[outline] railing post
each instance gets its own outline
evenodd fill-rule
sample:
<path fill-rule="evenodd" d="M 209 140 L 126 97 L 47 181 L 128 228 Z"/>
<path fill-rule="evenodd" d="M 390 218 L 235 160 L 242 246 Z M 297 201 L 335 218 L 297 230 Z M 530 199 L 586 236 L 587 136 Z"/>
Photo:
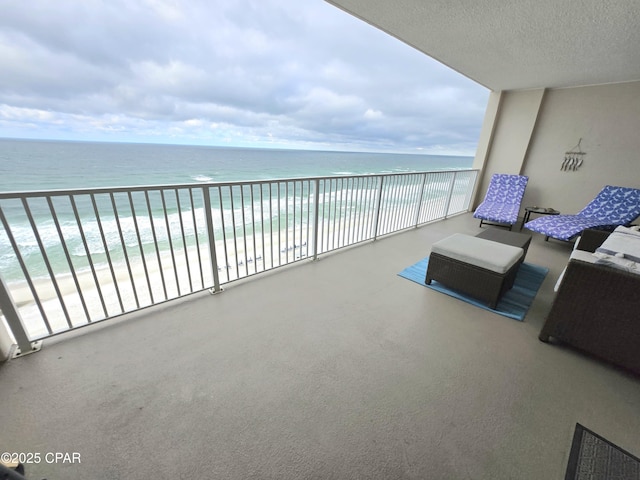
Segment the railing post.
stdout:
<path fill-rule="evenodd" d="M 415 219 L 414 226 L 417 227 L 418 225 L 419 220 L 420 216 L 422 203 L 424 195 L 424 190 L 426 183 L 427 173 L 423 173 L 423 180 L 421 189 L 420 194 L 420 199 L 419 199 L 417 211 Z"/>
<path fill-rule="evenodd" d="M 212 293 L 217 293 L 221 292 L 218 270 L 217 258 L 214 235 L 213 220 L 211 210 L 211 203 L 209 189 L 208 185 L 202 188 L 203 195 L 204 209 L 208 234 L 208 239 L 211 262 L 212 274 L 214 282 L 214 288 L 209 290 Z"/>
<path fill-rule="evenodd" d="M 313 261 L 317 260 L 318 251 L 319 233 L 319 193 L 320 179 L 316 178 L 314 182 L 315 187 L 314 200 L 314 232 Z"/>
<path fill-rule="evenodd" d="M 373 240 L 377 239 L 378 231 L 379 220 L 381 212 L 381 203 L 383 191 L 384 180 L 384 176 L 381 176 L 380 188 L 378 192 L 376 210 L 376 215 L 374 225 L 374 231 Z"/>
<path fill-rule="evenodd" d="M 19 313 L 9 293 L 7 286 L 2 278 L 0 276 L 0 308 L 15 339 L 20 350 L 20 354 L 26 354 L 39 349 L 34 345 L 32 345 L 25 330 Z"/>
<path fill-rule="evenodd" d="M 449 186 L 449 187 L 444 215 L 444 219 L 448 218 L 448 213 L 451 201 L 453 190 L 455 183 L 457 171 L 456 173 L 454 170 L 451 182 Z"/>

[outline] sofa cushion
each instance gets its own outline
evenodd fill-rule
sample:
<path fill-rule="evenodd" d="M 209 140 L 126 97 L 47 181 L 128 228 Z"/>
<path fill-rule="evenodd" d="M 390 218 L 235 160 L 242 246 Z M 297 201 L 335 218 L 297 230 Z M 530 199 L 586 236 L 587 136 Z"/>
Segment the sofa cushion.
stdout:
<path fill-rule="evenodd" d="M 600 247 L 596 248 L 596 253 L 632 261 L 633 262 L 640 262 L 640 233 L 636 229 L 624 227 L 617 227 L 614 232 L 610 234 Z M 607 259 L 609 257 L 598 257 Z"/>
<path fill-rule="evenodd" d="M 624 257 L 623 254 L 613 255 L 609 255 L 602 253 L 597 252 L 593 254 L 597 259 L 595 263 L 599 265 L 605 265 L 614 268 L 626 271 L 630 273 L 640 274 L 640 263 L 634 261 Z"/>

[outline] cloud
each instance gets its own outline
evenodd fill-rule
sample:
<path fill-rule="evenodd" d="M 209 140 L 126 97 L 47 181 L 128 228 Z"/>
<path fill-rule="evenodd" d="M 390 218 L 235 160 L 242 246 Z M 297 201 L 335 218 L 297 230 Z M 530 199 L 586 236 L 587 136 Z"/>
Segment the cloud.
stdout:
<path fill-rule="evenodd" d="M 487 90 L 384 33 L 319 0 L 300 2 L 293 0 L 128 0 L 64 2 L 42 1 L 5 3 L 0 21 L 0 120 L 6 136 L 123 141 L 146 141 L 215 144 L 219 142 L 258 146 L 285 145 L 294 147 L 410 151 L 415 149 L 474 153 L 488 94 Z"/>

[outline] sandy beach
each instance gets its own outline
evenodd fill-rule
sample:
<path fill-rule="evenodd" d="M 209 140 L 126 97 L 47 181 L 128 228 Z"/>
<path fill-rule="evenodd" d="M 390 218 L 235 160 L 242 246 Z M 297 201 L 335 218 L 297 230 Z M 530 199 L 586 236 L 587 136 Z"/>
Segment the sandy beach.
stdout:
<path fill-rule="evenodd" d="M 213 266 L 208 244 L 174 249 L 173 256 L 170 251 L 146 252 L 143 260 L 139 253 L 130 255 L 128 264 L 124 261 L 98 265 L 92 270 L 88 268 L 75 273 L 75 277 L 69 272 L 55 277 L 55 283 L 48 277 L 33 278 L 33 285 L 53 333 L 62 331 L 192 293 L 214 287 L 214 267 L 221 285 L 312 256 L 314 251 L 313 225 L 305 223 L 280 232 L 269 232 L 269 224 L 265 222 L 264 242 L 260 227 L 255 236 L 220 239 L 215 244 L 218 265 Z M 341 214 L 339 220 L 328 218 L 319 223 L 318 254 L 371 238 L 371 230 L 375 222 L 375 213 L 370 211 L 357 211 L 352 216 Z M 9 283 L 9 289 L 31 339 L 41 338 L 49 334 L 44 318 L 26 281 Z M 389 213 L 381 218 L 378 230 L 385 233 L 393 231 L 399 224 L 398 215 Z M 437 215 L 442 209 L 442 200 L 424 200 L 422 209 Z"/>

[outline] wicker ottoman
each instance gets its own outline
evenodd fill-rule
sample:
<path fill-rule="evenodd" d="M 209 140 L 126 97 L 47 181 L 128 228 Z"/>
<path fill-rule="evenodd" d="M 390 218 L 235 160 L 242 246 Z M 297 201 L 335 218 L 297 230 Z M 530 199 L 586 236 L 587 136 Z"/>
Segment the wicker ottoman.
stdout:
<path fill-rule="evenodd" d="M 495 309 L 499 300 L 505 292 L 512 287 L 524 252 L 521 248 L 463 234 L 455 234 L 433 244 L 428 264 L 425 283 L 431 284 L 432 279 L 448 287 L 487 302 L 490 308 Z"/>

